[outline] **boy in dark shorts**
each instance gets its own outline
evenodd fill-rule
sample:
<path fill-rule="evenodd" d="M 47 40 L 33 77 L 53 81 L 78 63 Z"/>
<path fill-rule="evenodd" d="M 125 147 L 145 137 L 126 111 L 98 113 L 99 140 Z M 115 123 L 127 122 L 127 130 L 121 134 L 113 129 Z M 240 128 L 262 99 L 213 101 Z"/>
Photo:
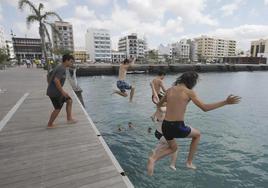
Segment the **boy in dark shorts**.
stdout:
<path fill-rule="evenodd" d="M 125 59 L 120 65 L 119 70 L 119 75 L 117 83 L 117 88 L 121 91 L 116 91 L 112 92 L 115 93 L 121 96 L 125 97 L 129 96 L 128 95 L 126 91 L 127 90 L 131 90 L 130 92 L 130 96 L 129 100 L 131 103 L 134 95 L 135 89 L 135 88 L 127 83 L 125 80 L 127 71 L 129 67 L 131 67 L 134 63 L 136 59 L 134 58 L 130 60 L 129 59 Z"/>
<path fill-rule="evenodd" d="M 163 135 L 167 141 L 168 147 L 162 149 L 158 151 L 152 153 L 148 160 L 147 169 L 148 175 L 153 175 L 154 166 L 155 162 L 164 157 L 173 153 L 177 151 L 177 144 L 175 138 L 192 138 L 188 158 L 186 164 L 187 167 L 193 169 L 197 169 L 192 163 L 193 158 L 197 148 L 200 138 L 200 131 L 194 128 L 189 127 L 184 124 L 184 119 L 186 108 L 190 101 L 194 101 L 192 102 L 201 109 L 206 112 L 218 108 L 222 107 L 226 105 L 235 104 L 239 103 L 241 98 L 237 96 L 229 95 L 225 100 L 218 102 L 210 104 L 206 104 L 202 102 L 197 95 L 192 89 L 196 85 L 198 78 L 198 74 L 192 71 L 183 73 L 175 82 L 174 86 L 170 88 L 166 91 L 166 95 L 162 98 L 158 104 L 159 108 L 164 102 L 167 102 L 167 108 L 164 120 L 162 124 L 162 129 Z"/>
<path fill-rule="evenodd" d="M 73 119 L 72 114 L 72 100 L 68 93 L 67 93 L 63 90 L 63 86 L 65 82 L 66 78 L 66 68 L 71 67 L 74 61 L 74 57 L 71 55 L 67 54 L 62 56 L 62 64 L 56 67 L 53 74 L 51 79 L 49 81 L 47 90 L 47 94 L 49 97 L 54 107 L 53 113 L 52 111 L 47 127 L 48 128 L 55 128 L 55 126 L 53 123 L 57 117 L 60 112 L 63 105 L 66 101 L 67 122 L 70 123 L 76 123 L 77 121 Z"/>

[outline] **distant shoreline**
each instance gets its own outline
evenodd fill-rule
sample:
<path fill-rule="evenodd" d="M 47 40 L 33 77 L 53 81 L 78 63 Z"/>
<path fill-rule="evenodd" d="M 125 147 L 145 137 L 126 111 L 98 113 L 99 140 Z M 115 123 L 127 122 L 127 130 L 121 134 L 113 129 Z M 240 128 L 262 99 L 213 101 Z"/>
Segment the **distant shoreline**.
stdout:
<path fill-rule="evenodd" d="M 128 69 L 130 70 L 132 74 L 136 72 L 136 73 L 141 74 L 139 73 L 155 74 L 161 70 L 167 73 L 179 73 L 187 71 L 191 71 L 191 70 L 199 72 L 234 72 L 247 71 L 251 72 L 252 71 L 268 71 L 268 64 L 173 64 L 169 65 L 163 64 L 136 64 L 132 67 Z M 89 65 L 80 65 L 76 72 L 77 76 L 86 76 L 107 75 L 117 75 L 118 73 L 119 65 L 105 64 L 93 64 Z"/>

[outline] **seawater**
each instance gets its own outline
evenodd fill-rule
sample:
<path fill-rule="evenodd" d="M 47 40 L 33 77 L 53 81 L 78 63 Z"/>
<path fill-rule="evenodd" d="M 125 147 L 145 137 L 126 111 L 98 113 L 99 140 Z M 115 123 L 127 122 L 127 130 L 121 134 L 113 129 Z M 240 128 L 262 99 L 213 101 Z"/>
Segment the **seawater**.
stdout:
<path fill-rule="evenodd" d="M 194 187 L 207 188 L 246 187 L 268 187 L 268 86 L 268 72 L 238 72 L 234 73 L 200 73 L 200 80 L 194 89 L 205 103 L 210 103 L 225 99 L 230 94 L 242 96 L 241 104 L 229 106 L 205 113 L 193 104 L 189 104 L 186 114 L 185 123 L 201 130 L 201 140 L 194 160 L 197 170 L 190 170 L 185 167 L 185 163 L 189 149 L 190 139 L 177 139 L 179 150 L 177 162 L 177 171 L 173 171 L 168 167 L 170 158 L 167 157 L 157 163 L 153 177 L 147 177 L 146 172 L 146 166 L 149 152 L 158 143 L 153 133 L 155 129 L 150 117 L 156 108 L 151 101 L 151 91 L 149 83 L 155 76 L 149 75 L 127 75 L 127 81 L 136 87 L 133 103 L 129 103 L 127 98 L 111 94 L 116 87 L 117 76 L 104 76 L 82 77 L 78 78 L 79 84 L 82 88 L 86 109 L 122 167 L 135 187 L 142 188 L 180 188 Z M 166 87 L 170 87 L 175 80 L 180 74 L 166 76 L 164 80 Z M 128 128 L 128 122 L 135 124 L 133 129 Z M 150 133 L 146 132 L 150 126 L 154 130 Z M 123 132 L 118 132 L 118 127 L 124 128 Z"/>

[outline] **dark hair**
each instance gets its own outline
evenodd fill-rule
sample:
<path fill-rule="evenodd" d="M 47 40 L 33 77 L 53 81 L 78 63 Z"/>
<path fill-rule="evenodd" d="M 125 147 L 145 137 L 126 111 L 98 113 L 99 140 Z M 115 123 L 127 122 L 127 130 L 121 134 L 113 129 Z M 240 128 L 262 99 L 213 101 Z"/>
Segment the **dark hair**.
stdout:
<path fill-rule="evenodd" d="M 64 54 L 62 57 L 62 62 L 68 61 L 72 59 L 73 61 L 74 59 L 74 57 L 72 55 L 68 54 Z"/>
<path fill-rule="evenodd" d="M 174 83 L 175 86 L 179 84 L 185 84 L 185 85 L 188 89 L 192 89 L 196 84 L 197 83 L 198 75 L 196 72 L 192 71 L 189 71 L 184 73 L 179 77 L 178 77 Z"/>
<path fill-rule="evenodd" d="M 128 64 L 130 62 L 129 59 L 125 58 L 127 59 L 124 59 L 123 64 Z"/>
<path fill-rule="evenodd" d="M 163 71 L 159 71 L 158 74 L 158 76 L 165 76 L 167 74 Z"/>

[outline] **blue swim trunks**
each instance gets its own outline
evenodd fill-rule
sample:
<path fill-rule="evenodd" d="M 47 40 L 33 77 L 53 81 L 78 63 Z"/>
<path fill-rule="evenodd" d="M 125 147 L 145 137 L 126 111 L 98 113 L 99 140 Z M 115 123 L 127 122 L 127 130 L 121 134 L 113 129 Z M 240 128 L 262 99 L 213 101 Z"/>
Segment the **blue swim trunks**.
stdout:
<path fill-rule="evenodd" d="M 122 80 L 118 80 L 117 82 L 117 86 L 120 91 L 124 93 L 125 92 L 127 91 L 125 90 L 129 90 L 133 87 L 127 83 L 126 82 Z"/>

